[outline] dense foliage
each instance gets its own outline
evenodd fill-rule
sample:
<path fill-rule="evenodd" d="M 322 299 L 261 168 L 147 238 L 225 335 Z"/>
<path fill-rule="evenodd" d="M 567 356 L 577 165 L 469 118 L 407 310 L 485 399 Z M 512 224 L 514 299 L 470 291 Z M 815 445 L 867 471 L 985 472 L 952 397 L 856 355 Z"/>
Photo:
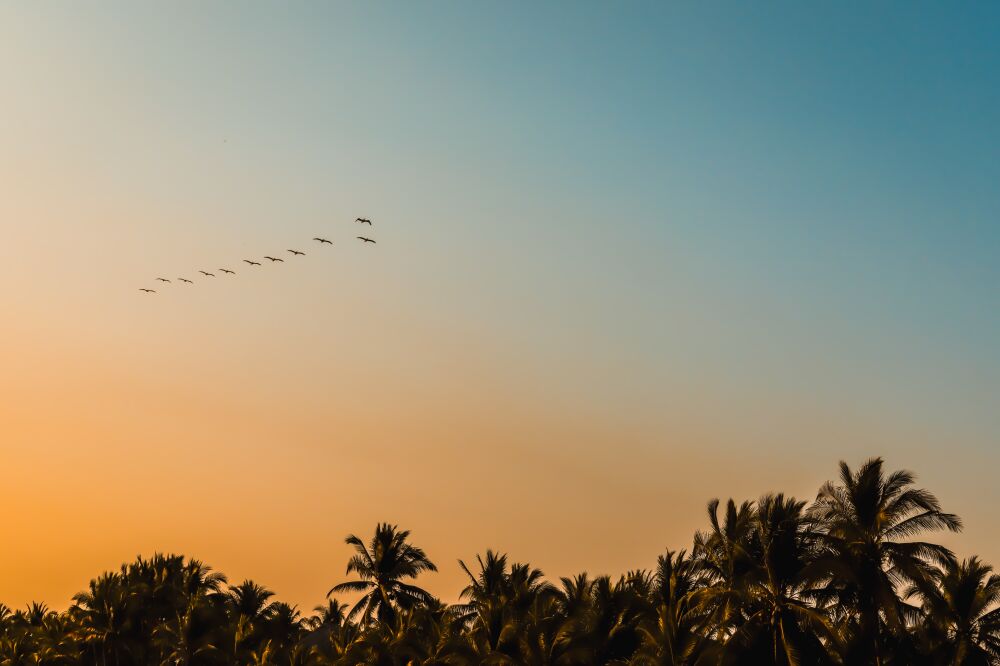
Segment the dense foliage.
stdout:
<path fill-rule="evenodd" d="M 1000 664 L 1000 578 L 975 557 L 959 562 L 947 548 L 922 540 L 928 532 L 961 529 L 958 517 L 943 512 L 933 494 L 915 487 L 910 472 L 886 472 L 878 458 L 853 471 L 842 463 L 838 482 L 825 484 L 811 504 L 778 494 L 743 503 L 709 503 L 709 528 L 695 535 L 692 549 L 664 553 L 652 571 L 633 571 L 615 579 L 584 574 L 551 582 L 529 564 L 511 563 L 504 554 L 488 551 L 471 563 L 459 562 L 469 581 L 457 605 L 445 605 L 416 585 L 419 574 L 436 569 L 424 552 L 409 541 L 409 533 L 389 524 L 378 525 L 371 540 L 347 537 L 356 552 L 346 567 L 353 580 L 334 586 L 329 595 L 350 594 L 354 605 L 341 604 L 332 596 L 308 618 L 250 580 L 235 586 L 200 562 L 163 554 L 137 561 L 94 579 L 65 613 L 52 612 L 37 603 L 16 612 L 0 605 L 0 664 L 175 665 L 286 664 L 468 665 L 703 664 Z"/>

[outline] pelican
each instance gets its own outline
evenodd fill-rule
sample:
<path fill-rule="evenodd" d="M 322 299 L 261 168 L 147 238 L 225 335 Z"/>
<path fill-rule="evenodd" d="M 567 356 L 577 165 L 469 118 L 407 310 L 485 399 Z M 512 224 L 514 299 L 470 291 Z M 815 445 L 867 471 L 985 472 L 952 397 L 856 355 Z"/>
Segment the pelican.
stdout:
<path fill-rule="evenodd" d="M 372 224 L 371 220 L 366 218 L 362 218 L 358 217 L 360 218 L 356 218 L 356 222 L 361 223 L 368 224 L 370 227 Z"/>
<path fill-rule="evenodd" d="M 333 242 L 323 238 L 316 237 L 312 239 L 321 243 L 322 245 L 322 243 L 333 244 L 331 243 Z"/>
<path fill-rule="evenodd" d="M 300 255 L 304 255 L 305 253 L 300 251 L 289 249 L 288 252 L 293 254 L 294 255 L 298 256 Z"/>
<path fill-rule="evenodd" d="M 191 284 L 193 281 L 183 278 L 178 278 L 179 281 Z"/>
<path fill-rule="evenodd" d="M 206 276 L 208 276 L 215 277 L 215 275 L 211 273 L 204 271 L 198 271 L 202 274 Z"/>
<path fill-rule="evenodd" d="M 168 279 L 162 278 L 163 277 L 159 277 L 155 280 L 167 283 L 168 283 L 172 282 Z"/>
<path fill-rule="evenodd" d="M 244 262 L 249 264 L 250 265 L 258 266 L 262 265 L 260 263 L 249 260 L 243 260 Z"/>
<path fill-rule="evenodd" d="M 235 271 L 220 268 L 219 270 L 224 273 L 231 274 L 235 274 Z"/>
<path fill-rule="evenodd" d="M 367 243 L 376 243 L 376 241 L 370 238 L 359 236 L 355 237 Z"/>
<path fill-rule="evenodd" d="M 265 256 L 264 258 L 269 260 L 273 262 L 283 262 L 284 260 L 282 259 L 269 256 Z"/>
<path fill-rule="evenodd" d="M 143 292 L 150 293 L 156 293 L 156 291 L 151 289 L 143 288 L 138 289 Z"/>

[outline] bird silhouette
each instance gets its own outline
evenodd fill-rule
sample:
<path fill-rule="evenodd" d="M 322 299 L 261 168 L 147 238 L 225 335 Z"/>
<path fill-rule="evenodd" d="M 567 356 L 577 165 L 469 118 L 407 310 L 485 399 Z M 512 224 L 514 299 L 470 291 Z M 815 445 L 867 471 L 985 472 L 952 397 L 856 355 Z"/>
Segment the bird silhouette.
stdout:
<path fill-rule="evenodd" d="M 155 279 L 158 281 L 161 281 L 166 283 L 170 283 L 171 282 L 169 279 L 161 278 L 163 277 L 159 277 Z"/>
<path fill-rule="evenodd" d="M 289 249 L 288 252 L 293 254 L 294 255 L 298 256 L 300 255 L 304 255 L 305 253 L 300 251 Z"/>
<path fill-rule="evenodd" d="M 258 266 L 262 265 L 260 263 L 249 260 L 243 260 L 244 262 L 249 264 L 250 265 Z"/>
<path fill-rule="evenodd" d="M 282 259 L 269 256 L 265 256 L 264 258 L 269 260 L 273 262 L 283 262 L 284 260 Z"/>
<path fill-rule="evenodd" d="M 219 270 L 224 273 L 231 274 L 235 274 L 235 271 L 230 270 L 226 269 L 222 269 L 220 268 Z"/>
<path fill-rule="evenodd" d="M 321 243 L 322 245 L 322 243 L 333 244 L 331 243 L 333 242 L 326 239 L 316 237 L 312 239 Z"/>
<path fill-rule="evenodd" d="M 150 293 L 156 293 L 156 291 L 151 289 L 143 288 L 138 289 L 143 292 Z"/>
<path fill-rule="evenodd" d="M 202 274 L 206 276 L 208 276 L 215 277 L 215 275 L 211 273 L 204 271 L 198 271 Z"/>
<path fill-rule="evenodd" d="M 179 281 L 191 284 L 193 281 L 183 278 L 178 278 Z"/>
<path fill-rule="evenodd" d="M 370 238 L 359 236 L 355 237 L 367 243 L 376 243 L 376 241 Z"/>
<path fill-rule="evenodd" d="M 356 222 L 361 223 L 368 224 L 370 227 L 372 224 L 371 220 L 366 218 L 362 218 L 358 217 L 360 218 L 356 218 Z"/>

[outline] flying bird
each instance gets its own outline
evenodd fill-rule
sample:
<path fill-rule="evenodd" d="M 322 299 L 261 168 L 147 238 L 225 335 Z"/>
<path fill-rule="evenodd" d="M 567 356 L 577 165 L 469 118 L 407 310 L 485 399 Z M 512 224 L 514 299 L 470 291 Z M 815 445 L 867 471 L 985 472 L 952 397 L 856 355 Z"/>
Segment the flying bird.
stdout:
<path fill-rule="evenodd" d="M 244 262 L 249 264 L 250 265 L 258 266 L 262 265 L 260 263 L 249 260 L 243 260 Z"/>
<path fill-rule="evenodd" d="M 138 289 L 143 292 L 150 293 L 156 293 L 156 291 L 151 289 L 143 288 Z"/>
<path fill-rule="evenodd" d="M 293 254 L 294 255 L 298 256 L 299 255 L 304 255 L 305 253 L 300 251 L 289 249 L 288 252 Z"/>
<path fill-rule="evenodd" d="M 376 243 L 376 241 L 370 238 L 359 236 L 355 237 L 367 243 Z"/>
<path fill-rule="evenodd" d="M 372 224 L 371 220 L 366 218 L 362 218 L 358 217 L 360 218 L 356 218 L 356 222 L 361 223 L 368 224 L 370 227 Z"/>
<path fill-rule="evenodd" d="M 183 278 L 178 278 L 179 281 L 191 284 L 193 281 Z"/>
<path fill-rule="evenodd" d="M 222 269 L 220 268 L 219 270 L 224 273 L 231 274 L 235 274 L 235 271 L 230 270 L 226 269 Z"/>
<path fill-rule="evenodd" d="M 158 281 L 161 281 L 166 283 L 170 283 L 171 282 L 169 279 L 161 278 L 163 277 L 159 277 L 155 279 Z"/>
<path fill-rule="evenodd" d="M 198 271 L 202 274 L 206 276 L 208 276 L 215 277 L 215 275 L 211 273 L 204 271 Z"/>
<path fill-rule="evenodd" d="M 283 262 L 284 260 L 282 259 L 269 256 L 265 256 L 264 258 L 269 260 L 273 262 Z"/>
<path fill-rule="evenodd" d="M 316 237 L 312 239 L 321 243 L 322 245 L 322 243 L 333 244 L 331 243 L 333 242 L 326 239 Z"/>

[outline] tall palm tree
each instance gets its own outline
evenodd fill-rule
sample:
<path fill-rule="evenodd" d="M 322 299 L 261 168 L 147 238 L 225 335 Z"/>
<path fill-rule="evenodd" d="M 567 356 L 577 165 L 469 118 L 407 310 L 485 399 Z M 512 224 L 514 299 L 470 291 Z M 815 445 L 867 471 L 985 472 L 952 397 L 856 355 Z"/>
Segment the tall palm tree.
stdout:
<path fill-rule="evenodd" d="M 232 646 L 233 656 L 238 658 L 247 653 L 257 653 L 262 639 L 262 626 L 272 613 L 274 606 L 270 601 L 275 593 L 249 580 L 244 580 L 241 584 L 230 587 L 226 594 L 232 625 Z"/>
<path fill-rule="evenodd" d="M 697 607 L 696 596 L 705 583 L 705 577 L 699 562 L 689 557 L 685 551 L 676 552 L 670 551 L 659 557 L 650 594 L 651 613 L 639 627 L 643 640 L 636 661 L 651 666 L 692 666 L 710 647 L 710 641 L 702 636 L 701 628 L 704 624 L 704 613 Z"/>
<path fill-rule="evenodd" d="M 188 666 L 197 660 L 221 650 L 218 632 L 214 630 L 224 621 L 226 597 L 222 590 L 227 578 L 197 560 L 189 560 L 172 580 L 175 603 L 173 614 L 160 623 L 155 634 L 165 654 L 165 663 L 178 666 Z"/>
<path fill-rule="evenodd" d="M 419 587 L 402 581 L 416 577 L 426 571 L 437 571 L 436 567 L 421 549 L 407 542 L 410 531 L 401 530 L 395 525 L 383 523 L 378 525 L 368 546 L 357 536 L 351 535 L 346 538 L 346 543 L 354 547 L 356 553 L 348 562 L 347 573 L 357 573 L 360 579 L 339 584 L 333 587 L 327 596 L 337 593 L 365 593 L 350 611 L 348 618 L 353 619 L 359 616 L 367 623 L 377 618 L 380 622 L 389 622 L 394 616 L 397 609 L 410 609 L 433 601 L 433 596 Z"/>
<path fill-rule="evenodd" d="M 756 569 L 753 551 L 753 503 L 744 501 L 738 508 L 732 498 L 727 502 L 725 514 L 721 522 L 718 515 L 719 501 L 713 498 L 708 505 L 708 513 L 711 527 L 709 531 L 696 533 L 694 541 L 694 555 L 702 572 L 709 583 L 699 591 L 696 602 L 699 608 L 707 613 L 706 622 L 714 640 L 723 641 L 743 622 L 742 610 L 749 602 L 751 595 L 749 575 Z"/>
<path fill-rule="evenodd" d="M 81 625 L 80 637 L 83 642 L 99 660 L 102 665 L 112 664 L 116 666 L 121 663 L 122 656 L 128 649 L 127 633 L 129 628 L 131 598 L 128 590 L 123 584 L 121 576 L 115 573 L 107 573 L 90 582 L 88 591 L 77 594 L 72 598 L 75 604 L 71 611 Z"/>
<path fill-rule="evenodd" d="M 828 649 L 839 647 L 839 636 L 824 612 L 815 608 L 808 597 L 811 588 L 825 573 L 814 564 L 819 548 L 816 521 L 805 513 L 805 503 L 779 494 L 764 496 L 753 506 L 749 549 L 755 565 L 744 576 L 747 594 L 741 612 L 742 620 L 723 650 L 724 663 L 773 664 L 777 666 L 832 663 L 836 657 Z"/>
<path fill-rule="evenodd" d="M 476 663 L 522 663 L 524 651 L 534 651 L 538 662 L 540 646 L 547 646 L 549 653 L 554 649 L 555 635 L 562 631 L 564 622 L 561 613 L 555 622 L 551 617 L 560 612 L 556 590 L 544 580 L 543 572 L 526 564 L 514 564 L 508 568 L 507 556 L 488 550 L 485 558 L 477 556 L 479 571 L 475 575 L 463 561 L 458 562 L 471 583 L 460 594 L 465 603 L 455 606 L 453 612 L 468 627 L 466 632 L 467 644 L 476 657 Z"/>
<path fill-rule="evenodd" d="M 1000 576 L 993 573 L 993 569 L 974 556 L 962 562 L 950 562 L 934 573 L 930 582 L 922 581 L 910 586 L 906 596 L 921 596 L 926 620 L 923 624 L 927 633 L 931 649 L 940 663 L 955 666 L 987 666 L 1000 662 Z"/>
<path fill-rule="evenodd" d="M 227 595 L 233 612 L 238 616 L 245 617 L 252 621 L 256 621 L 267 616 L 272 608 L 270 600 L 274 595 L 272 591 L 249 580 L 245 580 L 240 584 L 229 588 Z"/>
<path fill-rule="evenodd" d="M 830 572 L 829 584 L 818 598 L 822 603 L 835 604 L 850 640 L 847 661 L 882 665 L 886 631 L 899 635 L 905 632 L 907 618 L 914 618 L 917 610 L 903 603 L 897 592 L 900 585 L 924 583 L 933 576 L 935 563 L 947 566 L 954 559 L 951 551 L 941 545 L 909 539 L 929 530 L 961 530 L 961 520 L 956 516 L 942 511 L 936 497 L 928 491 L 913 487 L 915 476 L 909 471 L 884 472 L 881 457 L 867 460 L 855 473 L 844 462 L 840 462 L 840 484 L 825 483 L 810 511 L 820 522 L 826 558 L 823 564 Z"/>
<path fill-rule="evenodd" d="M 647 574 L 643 572 L 632 572 L 613 583 L 608 575 L 595 578 L 590 590 L 590 606 L 586 622 L 586 638 L 580 637 L 573 641 L 574 646 L 586 646 L 592 663 L 624 663 L 634 656 L 641 642 L 639 626 L 649 607 L 646 594 L 650 585 Z"/>
<path fill-rule="evenodd" d="M 303 629 L 299 611 L 295 607 L 283 602 L 277 602 L 272 605 L 271 610 L 263 621 L 263 633 L 265 637 L 265 643 L 272 645 L 273 653 L 278 655 L 278 660 L 283 663 L 288 663 L 288 657 L 299 640 Z"/>
<path fill-rule="evenodd" d="M 479 634 L 480 641 L 485 644 L 490 651 L 496 650 L 504 627 L 506 609 L 503 600 L 509 580 L 508 560 L 506 555 L 487 549 L 485 559 L 477 554 L 479 570 L 475 575 L 464 561 L 459 560 L 459 566 L 469 579 L 469 583 L 460 594 L 460 598 L 466 602 L 452 606 L 452 611 L 462 621 L 470 625 L 470 630 Z"/>

